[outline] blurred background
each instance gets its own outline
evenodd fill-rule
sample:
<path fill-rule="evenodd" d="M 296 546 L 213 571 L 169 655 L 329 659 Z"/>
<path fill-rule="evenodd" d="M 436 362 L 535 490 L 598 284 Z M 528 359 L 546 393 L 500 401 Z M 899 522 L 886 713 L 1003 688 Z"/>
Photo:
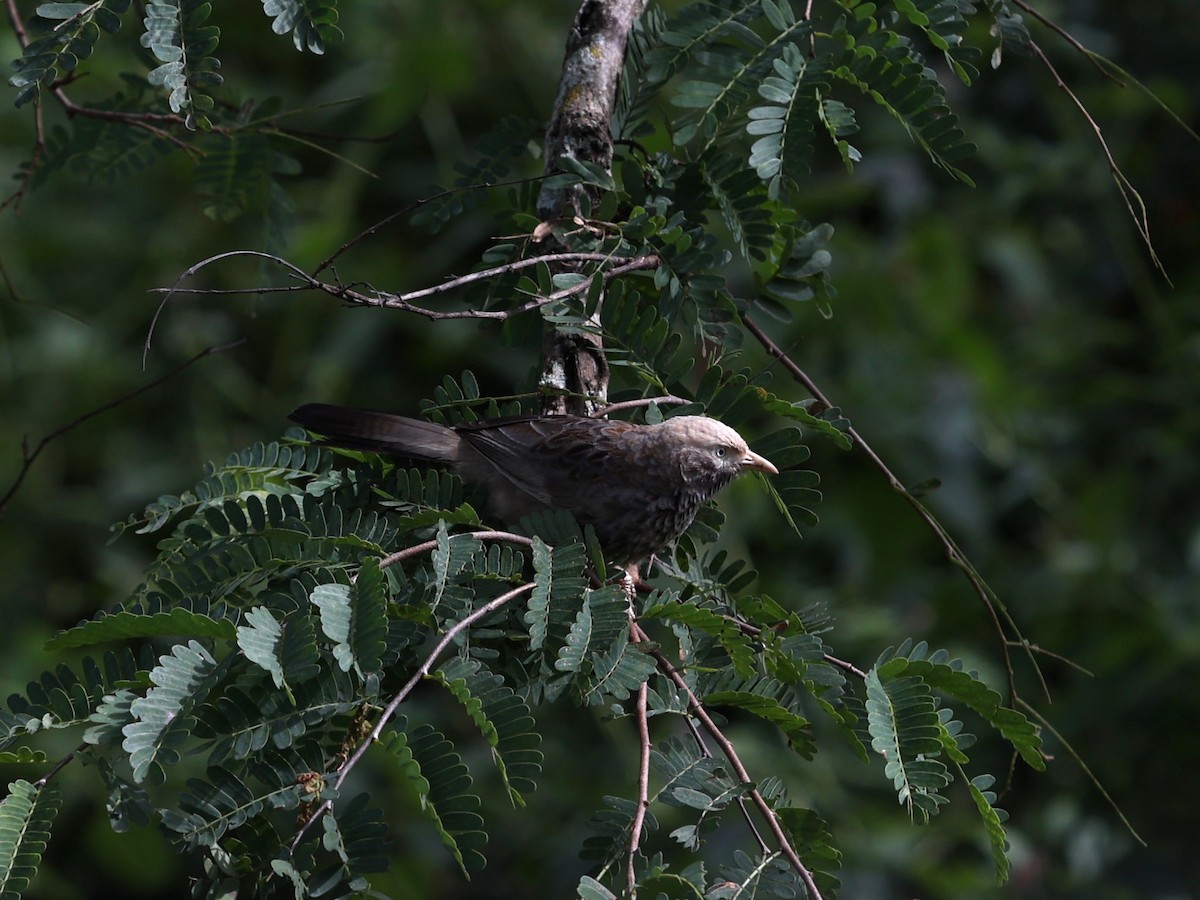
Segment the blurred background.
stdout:
<path fill-rule="evenodd" d="M 1103 130 L 1115 157 L 1145 202 L 1155 247 L 1170 281 L 1153 267 L 1089 124 L 1035 59 L 1010 53 L 970 89 L 951 85 L 951 102 L 980 151 L 965 167 L 978 186 L 971 190 L 938 171 L 897 125 L 858 102 L 864 162 L 848 177 L 831 147 L 820 149 L 799 214 L 833 224 L 834 318 L 808 314 L 770 329 L 907 484 L 941 479 L 927 501 L 1039 648 L 1053 705 L 1040 705 L 1149 845 L 1142 848 L 1062 744 L 1047 738 L 1053 759 L 1045 776 L 1019 770 L 999 804 L 1010 812 L 1014 880 L 997 889 L 974 809 L 962 795 L 929 827 L 911 826 L 880 774 L 834 752 L 805 765 L 765 732 L 748 753 L 750 769 L 786 773 L 794 795 L 830 818 L 843 851 L 844 898 L 1200 898 L 1200 864 L 1194 849 L 1200 751 L 1200 144 L 1138 88 L 1113 82 L 1044 28 L 1031 29 Z M 207 346 L 243 342 L 55 440 L 44 450 L 0 520 L 0 580 L 6 625 L 0 637 L 0 687 L 7 696 L 58 660 L 41 649 L 48 635 L 124 598 L 154 552 L 155 540 L 128 534 L 109 545 L 109 527 L 163 493 L 177 494 L 199 479 L 203 462 L 282 433 L 291 407 L 315 399 L 411 412 L 445 375 L 474 370 L 486 394 L 529 390 L 539 360 L 502 345 L 491 327 L 342 307 L 325 295 L 175 297 L 163 312 L 143 367 L 142 351 L 162 288 L 199 260 L 230 249 L 279 247 L 279 226 L 256 215 L 214 221 L 187 162 L 177 153 L 121 179 L 60 171 L 0 214 L 0 493 L 21 473 L 22 447 L 168 371 Z M 300 164 L 277 179 L 294 209 L 284 255 L 309 269 L 360 230 L 454 180 L 454 167 L 504 115 L 530 120 L 534 147 L 552 101 L 573 3 L 564 0 L 390 1 L 347 5 L 340 23 L 347 37 L 322 57 L 296 54 L 287 38 L 274 38 L 257 4 L 216 4 L 228 98 L 303 110 L 287 122 L 354 163 L 353 167 L 294 139 L 273 144 Z M 732 515 L 722 540 L 754 561 L 763 591 L 794 607 L 823 601 L 835 620 L 834 650 L 862 667 L 907 635 L 948 649 L 1000 683 L 1002 661 L 987 614 L 929 532 L 861 455 L 815 440 L 812 466 L 822 474 L 821 522 L 798 545 L 749 483 L 722 500 Z M 486 801 L 490 868 L 468 885 L 419 819 L 397 826 L 392 896 L 455 898 L 567 896 L 587 865 L 575 857 L 602 792 L 629 795 L 634 767 L 627 723 L 553 712 L 542 786 L 524 812 Z M 72 771 L 38 897 L 181 897 L 187 865 L 153 829 L 112 835 L 93 773 Z M 1134 74 L 1192 128 L 1200 128 L 1195 72 L 1200 10 L 1194 0 L 1038 2 L 1037 6 L 1081 41 Z M 356 247 L 338 262 L 341 277 L 403 292 L 467 271 L 502 226 L 485 208 L 434 234 L 401 221 Z M 0 170 L 18 176 L 33 147 L 33 110 L 0 103 Z M 133 55 L 101 49 L 71 94 L 80 102 L 110 94 L 122 71 L 145 72 Z M 210 267 L 195 284 L 224 289 L 273 279 L 251 260 Z M 1006 781 L 1010 759 L 978 749 L 978 766 Z M 805 395 L 778 372 L 774 389 L 796 400 Z M 54 734 L 41 745 L 53 758 L 72 747 Z M 18 56 L 16 36 L 2 29 L 0 55 Z M 1030 700 L 1041 692 L 1024 665 L 1019 683 Z M 770 360 L 747 349 L 746 365 L 765 369 Z"/>

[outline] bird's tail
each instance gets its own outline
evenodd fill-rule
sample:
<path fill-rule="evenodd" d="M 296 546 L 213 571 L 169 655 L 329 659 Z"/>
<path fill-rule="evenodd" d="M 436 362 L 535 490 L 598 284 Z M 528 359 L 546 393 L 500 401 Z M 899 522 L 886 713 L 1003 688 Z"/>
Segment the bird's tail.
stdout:
<path fill-rule="evenodd" d="M 299 406 L 288 417 L 308 430 L 326 436 L 326 443 L 350 449 L 379 452 L 438 460 L 455 461 L 461 439 L 452 429 L 426 421 L 371 411 L 318 403 Z"/>

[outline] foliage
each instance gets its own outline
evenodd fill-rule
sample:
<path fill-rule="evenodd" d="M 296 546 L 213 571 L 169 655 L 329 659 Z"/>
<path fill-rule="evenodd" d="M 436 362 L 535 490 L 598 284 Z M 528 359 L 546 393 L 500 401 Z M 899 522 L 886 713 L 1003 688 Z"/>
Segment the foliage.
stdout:
<path fill-rule="evenodd" d="M 632 776 L 623 795 L 585 796 L 592 809 L 578 896 L 616 897 L 626 890 L 626 860 L 642 891 L 680 897 L 804 896 L 812 892 L 770 830 L 776 826 L 826 898 L 838 892 L 844 830 L 836 812 L 785 784 L 785 771 L 816 772 L 823 759 L 845 752 L 898 801 L 915 826 L 937 828 L 948 805 L 977 815 L 974 836 L 1001 883 L 1010 876 L 1008 823 L 989 772 L 1046 768 L 1042 735 L 991 671 L 981 674 L 947 652 L 889 635 L 868 646 L 876 664 L 859 672 L 822 609 L 808 606 L 800 585 L 772 598 L 735 549 L 713 549 L 726 517 L 713 505 L 658 563 L 651 592 L 629 598 L 616 570 L 578 525 L 559 516 L 521 524 L 521 535 L 496 535 L 483 498 L 446 471 L 315 446 L 297 430 L 209 465 L 193 489 L 160 497 L 113 530 L 157 538 L 157 555 L 128 599 L 53 638 L 56 653 L 118 643 L 98 659 L 72 657 L 31 683 L 0 712 L 0 749 L 10 761 L 45 766 L 44 733 L 76 732 L 103 782 L 114 828 L 153 821 L 203 866 L 196 895 L 248 890 L 294 896 L 365 893 L 407 848 L 392 839 L 399 808 L 410 807 L 465 879 L 477 876 L 507 819 L 483 798 L 499 796 L 518 813 L 533 806 L 556 716 L 583 713 L 623 725 L 644 717 L 655 728 L 646 816 Z M 818 530 L 819 477 L 806 467 L 812 451 L 848 450 L 856 444 L 843 412 L 775 384 L 743 342 L 758 311 L 784 324 L 833 314 L 834 226 L 800 216 L 807 174 L 829 152 L 852 174 L 892 119 L 939 170 L 970 184 L 962 162 L 973 150 L 933 66 L 916 47 L 928 45 L 963 84 L 974 83 L 983 50 L 969 41 L 979 17 L 1010 47 L 1029 38 L 1008 4 L 918 0 L 878 5 L 839 0 L 810 22 L 786 1 L 690 3 L 672 17 L 652 9 L 633 40 L 616 128 L 627 139 L 611 172 L 576 161 L 556 181 L 600 188 L 575 222 L 552 223 L 562 249 L 592 255 L 579 271 L 516 269 L 475 286 L 466 303 L 506 317 L 502 336 L 528 359 L 537 354 L 543 327 L 600 334 L 613 375 L 611 400 L 640 402 L 635 418 L 706 413 L 760 437 L 753 446 L 783 470 L 768 483 L 778 532 L 810 540 Z M 275 110 L 222 102 L 217 32 L 206 3 L 148 3 L 142 41 L 159 63 L 146 77 L 168 95 L 154 101 L 140 85 L 96 108 L 135 116 L 150 109 L 207 133 L 181 139 L 199 154 L 192 175 L 208 216 L 224 224 L 260 211 L 281 248 L 290 204 L 278 177 L 300 168 L 281 148 Z M 116 32 L 128 4 L 39 6 L 39 18 L 69 25 L 26 47 L 13 80 L 19 103 L 40 101 L 90 54 L 100 30 Z M 107 179 L 114 169 L 135 173 L 177 147 L 165 134 L 86 116 L 54 132 L 37 178 L 67 167 Z M 55 791 L 15 779 L 0 812 L 7 858 L 0 887 L 23 890 L 51 833 Z M 531 190 L 452 192 L 421 205 L 416 221 L 444 232 L 471 221 L 484 201 L 507 210 L 498 234 L 527 234 L 536 224 Z M 492 398 L 467 371 L 444 378 L 421 407 L 430 418 L 452 422 L 534 409 L 536 394 Z M 503 118 L 453 181 L 462 188 L 520 175 L 531 123 Z M 273 30 L 318 55 L 337 35 L 332 3 L 263 2 Z M 721 749 L 727 735 L 738 748 L 761 738 L 787 748 L 777 767 L 743 775 Z M 482 251 L 482 266 L 521 261 L 534 251 L 526 240 L 504 237 Z M 650 270 L 604 283 L 612 262 L 651 257 Z M 589 287 L 517 316 L 517 306 L 579 284 Z M 359 752 L 385 776 L 362 788 Z M 978 743 L 957 717 L 967 709 L 985 731 Z M 857 773 L 841 789 L 865 795 Z"/>

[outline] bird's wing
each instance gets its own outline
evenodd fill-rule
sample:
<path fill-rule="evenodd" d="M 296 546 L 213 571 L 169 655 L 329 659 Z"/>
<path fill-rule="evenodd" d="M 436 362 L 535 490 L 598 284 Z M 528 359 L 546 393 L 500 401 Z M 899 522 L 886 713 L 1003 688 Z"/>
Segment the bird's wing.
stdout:
<path fill-rule="evenodd" d="M 530 416 L 499 419 L 459 426 L 457 430 L 462 439 L 490 464 L 495 473 L 501 476 L 516 488 L 546 506 L 554 506 L 546 481 L 546 469 L 543 448 L 545 436 L 539 424 L 542 418 Z"/>
<path fill-rule="evenodd" d="M 583 485 L 601 478 L 603 467 L 595 464 L 598 455 L 597 438 L 605 431 L 628 428 L 627 423 L 568 416 L 532 416 L 492 420 L 457 428 L 459 435 L 491 465 L 495 471 L 516 488 L 545 506 L 573 509 Z"/>

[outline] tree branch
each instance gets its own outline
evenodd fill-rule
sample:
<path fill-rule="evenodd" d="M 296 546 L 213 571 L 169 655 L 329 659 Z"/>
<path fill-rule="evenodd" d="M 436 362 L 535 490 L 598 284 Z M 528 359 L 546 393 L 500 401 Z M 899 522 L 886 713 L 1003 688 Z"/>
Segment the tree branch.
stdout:
<path fill-rule="evenodd" d="M 225 345 L 208 347 L 153 381 L 139 387 L 79 416 L 42 437 L 32 451 L 29 450 L 27 437 L 22 438 L 22 466 L 15 480 L 0 500 L 0 517 L 21 485 L 33 464 L 50 442 L 95 417 L 111 410 L 164 383 L 204 357 L 231 349 L 241 344 L 242 339 Z"/>
<path fill-rule="evenodd" d="M 940 542 L 949 561 L 962 571 L 987 611 L 999 638 L 1005 663 L 1010 699 L 1016 700 L 1015 673 L 1009 649 L 1009 641 L 1000 617 L 1024 643 L 1020 630 L 1006 608 L 958 546 L 949 533 L 933 515 L 904 485 L 875 451 L 851 425 L 847 432 L 877 470 L 882 473 L 890 485 L 916 512 Z M 802 368 L 789 357 L 751 317 L 743 315 L 742 320 L 747 329 L 771 356 L 780 362 L 793 378 L 826 408 L 832 407 L 832 403 Z M 1049 690 L 1040 669 L 1031 653 L 1026 653 L 1048 700 Z"/>
<path fill-rule="evenodd" d="M 646 644 L 651 648 L 647 651 L 655 658 L 659 669 L 686 694 L 691 711 L 722 750 L 740 781 L 749 788 L 750 797 L 771 830 L 782 852 L 804 883 L 809 900 L 821 900 L 822 896 L 809 869 L 802 862 L 774 812 L 758 790 L 731 742 L 720 729 L 680 673 L 660 650 L 656 649 L 640 625 L 634 623 L 631 627 L 635 639 Z"/>
<path fill-rule="evenodd" d="M 427 676 L 442 653 L 459 635 L 477 621 L 502 607 L 513 600 L 533 590 L 536 584 L 530 582 L 513 589 L 489 601 L 453 625 L 442 637 L 417 670 L 384 709 L 379 720 L 355 751 L 342 766 L 333 787 L 339 789 L 368 750 L 380 737 L 386 725 L 395 714 L 401 704 L 423 678 Z M 313 821 L 332 807 L 333 800 L 326 800 L 312 812 L 298 828 L 290 846 L 294 852 Z"/>
<path fill-rule="evenodd" d="M 544 150 L 547 175 L 560 170 L 562 158 L 597 164 L 611 171 L 613 145 L 610 124 L 613 117 L 628 36 L 646 6 L 646 0 L 583 0 L 576 14 L 568 40 L 553 113 L 546 134 Z M 545 393 L 544 413 L 591 415 L 606 403 L 609 371 L 600 334 L 598 304 L 594 324 L 598 327 L 587 333 L 562 331 L 548 324 L 544 333 L 542 374 L 539 382 Z M 544 222 L 569 221 L 581 217 L 583 199 L 597 200 L 600 195 L 581 186 L 559 187 L 544 182 L 538 196 L 537 213 Z M 580 402 L 579 397 L 596 398 Z"/>
<path fill-rule="evenodd" d="M 1090 127 L 1105 156 L 1111 175 L 1155 267 L 1171 285 L 1171 280 L 1155 250 L 1150 233 L 1148 213 L 1144 200 L 1116 162 L 1102 130 L 1082 101 L 1066 83 L 1039 45 L 1031 40 L 1029 46 L 1053 78 L 1056 86 L 1065 93 L 1082 115 Z"/>
<path fill-rule="evenodd" d="M 487 540 L 498 540 L 521 544 L 528 547 L 533 547 L 533 540 L 526 536 L 508 532 L 490 531 L 462 532 L 450 536 L 451 540 L 468 536 L 480 541 Z M 415 556 L 430 552 L 437 548 L 437 540 L 431 540 L 404 549 L 381 559 L 379 564 L 381 569 L 386 568 Z"/>
<path fill-rule="evenodd" d="M 631 900 L 636 900 L 637 886 L 635 859 L 639 846 L 646 813 L 649 805 L 649 776 L 651 745 L 648 723 L 648 681 L 643 681 L 638 690 L 636 709 L 636 718 L 640 745 L 637 796 L 635 814 L 632 822 L 627 864 L 627 873 L 628 893 Z"/>
<path fill-rule="evenodd" d="M 366 293 L 347 285 L 322 281 L 282 257 L 261 251 L 234 250 L 212 256 L 193 265 L 182 273 L 171 287 L 155 289 L 164 295 L 152 319 L 145 342 L 143 363 L 150 348 L 158 321 L 168 301 L 176 294 L 205 295 L 292 293 L 307 290 L 318 290 L 354 305 L 401 310 L 433 320 L 462 319 L 485 319 L 501 321 L 586 292 L 590 287 L 590 279 L 584 280 L 544 296 L 535 296 L 513 307 L 501 310 L 484 310 L 472 308 L 457 310 L 437 310 L 416 304 L 411 300 L 445 293 L 472 283 L 534 266 L 549 259 L 557 261 L 615 263 L 612 267 L 595 272 L 605 281 L 637 271 L 656 268 L 661 261 L 656 254 L 631 258 L 591 252 L 566 252 L 544 257 L 531 257 L 450 279 L 437 285 L 404 294 L 377 292 Z M 198 289 L 180 287 L 181 283 L 210 265 L 230 258 L 243 256 L 266 259 L 284 268 L 296 283 L 288 286 L 235 289 Z"/>

